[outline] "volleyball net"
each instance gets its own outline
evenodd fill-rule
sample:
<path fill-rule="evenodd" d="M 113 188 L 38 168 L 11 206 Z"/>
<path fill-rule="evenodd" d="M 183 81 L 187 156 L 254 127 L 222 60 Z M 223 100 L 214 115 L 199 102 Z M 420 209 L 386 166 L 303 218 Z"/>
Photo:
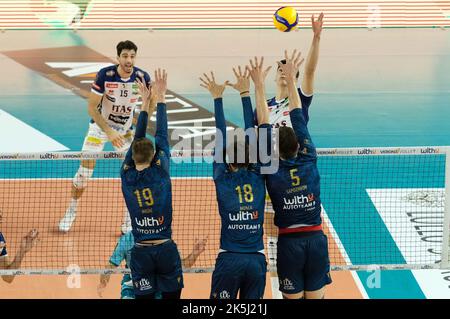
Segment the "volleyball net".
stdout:
<path fill-rule="evenodd" d="M 330 260 L 332 270 L 402 269 L 447 268 L 449 263 L 450 189 L 450 147 L 399 147 L 395 148 L 358 148 L 318 149 L 318 165 L 321 176 L 321 193 L 324 232 L 328 235 Z M 23 237 L 30 229 L 37 228 L 40 240 L 25 257 L 20 269 L 0 270 L 0 274 L 66 274 L 75 271 L 84 274 L 129 272 L 123 266 L 112 271 L 107 265 L 121 234 L 120 228 L 126 208 L 122 195 L 119 173 L 124 154 L 115 152 L 84 153 L 60 152 L 61 153 L 0 154 L 0 208 L 3 214 L 0 230 L 4 235 L 9 256 L 14 258 Z M 212 173 L 211 152 L 172 151 L 171 168 L 173 199 L 173 237 L 183 258 L 190 254 L 197 240 L 207 239 L 206 248 L 191 268 L 185 268 L 186 272 L 209 272 L 213 270 L 219 247 L 221 225 Z M 96 160 L 95 172 L 78 204 L 77 217 L 69 233 L 59 232 L 58 225 L 70 202 L 72 181 L 82 159 Z M 276 244 L 278 231 L 273 222 L 274 213 L 267 197 L 264 228 L 266 251 L 270 271 L 276 270 Z"/>

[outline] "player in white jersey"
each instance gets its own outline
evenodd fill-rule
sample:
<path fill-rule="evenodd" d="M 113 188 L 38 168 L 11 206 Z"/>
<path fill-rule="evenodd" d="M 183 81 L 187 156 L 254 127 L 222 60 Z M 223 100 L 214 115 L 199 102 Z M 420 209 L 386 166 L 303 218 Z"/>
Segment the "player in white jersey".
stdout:
<path fill-rule="evenodd" d="M 92 119 L 82 148 L 83 152 L 89 151 L 96 152 L 103 151 L 105 143 L 110 141 L 117 152 L 127 151 L 133 140 L 134 135 L 132 126 L 134 113 L 139 97 L 136 81 L 137 78 L 149 85 L 151 80 L 149 74 L 134 66 L 137 50 L 136 45 L 130 41 L 122 41 L 117 46 L 117 64 L 101 69 L 97 74 L 96 80 L 93 84 L 88 104 L 88 112 Z M 74 178 L 71 193 L 72 198 L 64 216 L 59 223 L 59 229 L 63 232 L 69 231 L 76 217 L 78 202 L 86 187 L 88 180 L 92 177 L 95 165 L 95 160 L 83 160 Z M 121 231 L 125 233 L 131 230 L 131 221 L 127 210 L 125 210 Z"/>
<path fill-rule="evenodd" d="M 303 114 L 307 123 L 309 119 L 309 114 L 308 112 L 313 96 L 314 76 L 319 56 L 319 47 L 324 15 L 321 13 L 316 21 L 314 18 L 314 14 L 311 18 L 312 24 L 312 28 L 314 35 L 305 65 L 305 69 L 303 79 L 298 89 L 301 100 Z M 289 114 L 289 105 L 287 83 L 285 79 L 285 75 L 281 72 L 281 69 L 278 65 L 276 77 L 276 96 L 267 101 L 270 112 L 269 122 L 275 127 L 286 126 L 292 127 Z M 286 60 L 282 60 L 277 63 L 285 64 Z M 299 71 L 296 75 L 297 79 L 299 79 Z"/>

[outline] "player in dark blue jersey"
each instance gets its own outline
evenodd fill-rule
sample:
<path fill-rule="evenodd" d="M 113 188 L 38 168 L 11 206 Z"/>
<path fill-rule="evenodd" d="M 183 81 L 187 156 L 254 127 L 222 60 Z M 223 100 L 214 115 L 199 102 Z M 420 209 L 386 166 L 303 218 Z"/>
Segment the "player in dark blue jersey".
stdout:
<path fill-rule="evenodd" d="M 279 229 L 277 248 L 277 268 L 280 285 L 280 290 L 285 298 L 290 299 L 305 298 L 309 299 L 324 298 L 324 286 L 331 283 L 327 238 L 322 229 L 320 190 L 320 177 L 317 165 L 317 158 L 316 149 L 311 139 L 302 110 L 301 100 L 296 85 L 296 74 L 303 61 L 300 54 L 295 51 L 290 58 L 285 51 L 286 63 L 279 63 L 279 67 L 287 83 L 290 115 L 293 127 L 279 127 L 279 145 L 280 159 L 278 172 L 267 176 L 266 184 L 272 203 L 275 214 L 275 224 Z"/>
<path fill-rule="evenodd" d="M 180 256 L 175 243 L 171 238 L 172 232 L 172 189 L 169 171 L 170 154 L 168 138 L 167 114 L 165 99 L 165 93 L 167 89 L 167 76 L 165 70 L 155 72 L 155 80 L 150 91 L 143 81 L 137 80 L 143 101 L 143 109 L 139 116 L 134 140 L 125 158 L 121 171 L 122 192 L 131 218 L 132 232 L 135 244 L 131 252 L 130 267 L 136 298 L 147 298 L 152 300 L 155 296 L 155 292 L 160 291 L 163 299 L 180 299 L 183 283 L 182 268 Z M 149 110 L 155 107 L 157 103 L 155 146 L 145 135 L 148 120 Z"/>
<path fill-rule="evenodd" d="M 323 22 L 323 13 L 321 13 L 316 21 L 313 14 L 311 18 L 312 28 L 314 34 L 313 38 L 306 61 L 303 78 L 300 85 L 298 87 L 298 91 L 302 105 L 302 110 L 306 123 L 308 123 L 309 117 L 309 108 L 313 98 L 313 93 L 315 72 L 319 57 L 319 48 Z M 289 106 L 288 87 L 285 75 L 282 73 L 280 66 L 278 66 L 275 80 L 276 84 L 276 96 L 271 98 L 267 102 L 270 111 L 269 122 L 275 127 L 285 126 L 292 127 L 292 125 L 289 114 Z M 296 81 L 298 81 L 300 77 L 300 72 L 297 70 L 296 77 Z M 286 63 L 286 60 L 280 60 L 282 64 Z"/>
<path fill-rule="evenodd" d="M 22 240 L 18 250 L 14 259 L 11 261 L 8 255 L 6 244 L 6 241 L 1 231 L 1 227 L 0 228 L 0 269 L 19 269 L 21 265 L 23 259 L 26 255 L 33 247 L 38 239 L 39 232 L 36 229 L 30 230 L 26 236 Z M 8 283 L 12 283 L 15 277 L 14 275 L 2 275 L 1 277 L 4 281 Z M 0 226 L 1 226 L 3 214 L 0 209 Z"/>
<path fill-rule="evenodd" d="M 215 184 L 221 224 L 220 248 L 212 278 L 212 282 L 210 298 L 219 299 L 236 299 L 238 295 L 242 299 L 261 299 L 264 293 L 266 278 L 267 265 L 264 250 L 263 233 L 265 198 L 265 189 L 264 178 L 261 174 L 258 163 L 252 163 L 248 143 L 233 140 L 227 147 L 226 126 L 223 108 L 222 95 L 226 85 L 230 85 L 228 81 L 221 85 L 217 84 L 211 71 L 211 78 L 205 73 L 201 79 L 202 86 L 210 92 L 214 100 L 216 127 L 216 141 L 213 168 L 213 177 Z M 242 99 L 245 126 L 245 130 L 253 130 L 253 114 L 249 91 L 250 84 L 248 70 L 243 74 L 240 66 L 238 70 L 234 69 L 237 80 L 236 84 L 231 84 L 235 89 L 239 91 Z M 261 127 L 271 130 L 267 119 L 261 119 Z M 249 132 L 250 139 L 256 135 Z M 228 153 L 228 160 L 226 160 L 226 153 Z"/>

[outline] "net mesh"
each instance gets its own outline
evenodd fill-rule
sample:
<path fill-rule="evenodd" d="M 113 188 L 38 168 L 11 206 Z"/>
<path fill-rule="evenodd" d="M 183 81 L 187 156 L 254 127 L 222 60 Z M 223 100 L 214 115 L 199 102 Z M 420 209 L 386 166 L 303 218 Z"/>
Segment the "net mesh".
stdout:
<path fill-rule="evenodd" d="M 323 205 L 324 229 L 328 236 L 330 260 L 333 269 L 366 269 L 374 266 L 387 269 L 424 268 L 439 268 L 442 250 L 445 191 L 445 167 L 446 157 L 444 148 L 388 148 L 384 149 L 319 149 L 318 165 L 321 176 L 321 197 Z M 120 236 L 120 228 L 126 210 L 120 187 L 119 170 L 124 153 L 111 152 L 94 153 L 0 154 L 0 208 L 4 214 L 0 230 L 4 235 L 9 255 L 14 256 L 22 238 L 30 229 L 35 228 L 40 232 L 40 240 L 23 261 L 18 273 L 65 273 L 75 264 L 81 273 L 97 273 L 110 271 L 106 266 Z M 210 156 L 192 157 L 189 153 L 172 153 L 171 171 L 173 194 L 173 236 L 182 257 L 189 255 L 197 239 L 208 238 L 206 248 L 189 271 L 212 271 L 219 248 L 221 222 L 218 211 Z M 77 217 L 69 232 L 61 233 L 57 227 L 70 202 L 72 179 L 83 156 L 97 160 L 94 174 L 78 204 Z M 266 206 L 264 232 L 269 269 L 275 271 L 277 230 L 273 223 L 273 212 L 269 199 Z M 127 272 L 122 267 L 117 272 Z"/>

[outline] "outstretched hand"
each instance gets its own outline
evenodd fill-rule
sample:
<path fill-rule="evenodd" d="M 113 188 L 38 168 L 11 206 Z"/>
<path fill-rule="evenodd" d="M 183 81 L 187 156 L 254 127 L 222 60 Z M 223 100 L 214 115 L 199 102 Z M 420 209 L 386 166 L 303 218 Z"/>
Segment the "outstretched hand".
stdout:
<path fill-rule="evenodd" d="M 294 50 L 291 56 L 289 58 L 287 50 L 285 50 L 285 59 L 286 63 L 284 64 L 280 62 L 278 62 L 278 66 L 281 71 L 286 77 L 287 79 L 296 81 L 296 75 L 299 71 L 300 66 L 304 62 L 304 58 L 301 57 L 301 51 L 297 52 L 297 50 Z"/>
<path fill-rule="evenodd" d="M 236 78 L 236 83 L 228 83 L 227 85 L 233 88 L 239 92 L 241 94 L 248 94 L 250 89 L 250 79 L 249 81 L 250 75 L 249 70 L 245 68 L 244 74 L 242 71 L 241 66 L 238 66 L 238 68 L 233 68 L 233 72 Z"/>
<path fill-rule="evenodd" d="M 210 74 L 211 78 L 205 73 L 203 73 L 203 76 L 199 78 L 201 82 L 200 86 L 206 88 L 210 93 L 214 99 L 221 98 L 225 89 L 228 84 L 229 86 L 229 81 L 226 81 L 222 84 L 218 84 L 216 83 L 214 74 L 211 70 Z"/>
<path fill-rule="evenodd" d="M 152 84 L 152 94 L 154 94 L 157 102 L 165 102 L 165 97 L 167 89 L 167 73 L 165 69 L 162 69 L 158 68 L 158 69 L 154 71 L 154 81 Z"/>
<path fill-rule="evenodd" d="M 34 229 L 30 231 L 29 232 L 26 236 L 23 237 L 21 244 L 21 248 L 23 253 L 28 253 L 33 247 L 38 240 L 38 238 L 39 232 L 35 229 Z"/>
<path fill-rule="evenodd" d="M 317 20 L 314 19 L 314 13 L 311 18 L 312 28 L 313 31 L 315 36 L 320 36 L 322 31 L 323 21 L 324 13 L 323 15 L 323 11 L 319 16 Z"/>
<path fill-rule="evenodd" d="M 255 84 L 255 85 L 259 85 L 264 84 L 265 79 L 267 75 L 271 68 L 271 66 L 270 66 L 265 69 L 263 69 L 263 67 L 264 57 L 261 57 L 259 62 L 257 57 L 254 57 L 254 60 L 249 59 L 250 65 L 246 65 L 246 71 L 247 69 L 250 75 L 250 76 Z"/>

